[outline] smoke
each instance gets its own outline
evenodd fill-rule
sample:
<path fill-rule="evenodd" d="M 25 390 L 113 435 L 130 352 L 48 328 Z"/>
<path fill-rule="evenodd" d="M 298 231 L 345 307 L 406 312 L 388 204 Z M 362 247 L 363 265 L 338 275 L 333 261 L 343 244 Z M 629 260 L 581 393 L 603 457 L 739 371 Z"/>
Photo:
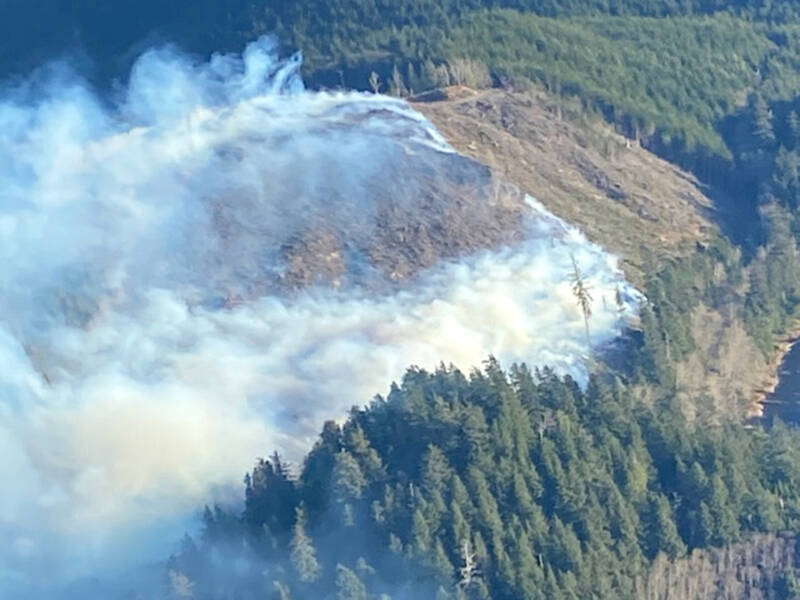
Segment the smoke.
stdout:
<path fill-rule="evenodd" d="M 491 353 L 502 360 L 552 366 L 583 380 L 590 348 L 570 280 L 573 256 L 594 296 L 589 330 L 593 349 L 612 341 L 639 304 L 639 295 L 623 280 L 615 259 L 529 198 L 522 242 L 438 261 L 402 285 L 372 286 L 364 283 L 387 275 L 359 254 L 380 231 L 374 199 L 394 189 L 391 200 L 413 210 L 419 194 L 438 184 L 436 171 L 461 160 L 423 117 L 399 100 L 365 94 L 305 92 L 297 73 L 300 57 L 279 61 L 268 39 L 250 45 L 241 57 L 217 56 L 201 66 L 170 50 L 151 51 L 136 62 L 129 84 L 114 103 L 107 105 L 66 69 L 55 66 L 0 98 L 0 483 L 0 596 L 42 595 L 67 581 L 104 574 L 168 554 L 200 503 L 226 497 L 253 459 L 277 449 L 298 461 L 326 419 L 340 419 L 350 406 L 363 404 L 412 364 L 430 368 L 443 361 L 469 370 Z M 344 285 L 285 286 L 285 243 L 320 226 L 348 235 L 354 272 L 376 272 Z"/>

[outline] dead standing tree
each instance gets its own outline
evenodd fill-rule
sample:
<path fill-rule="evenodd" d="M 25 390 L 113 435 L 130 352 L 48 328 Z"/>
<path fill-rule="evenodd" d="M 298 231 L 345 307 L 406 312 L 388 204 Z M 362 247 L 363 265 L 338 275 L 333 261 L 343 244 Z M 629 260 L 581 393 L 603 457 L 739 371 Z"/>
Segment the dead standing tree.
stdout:
<path fill-rule="evenodd" d="M 469 539 L 465 539 L 462 544 L 461 554 L 463 565 L 459 570 L 459 578 L 458 587 L 463 593 L 470 588 L 476 578 L 480 576 L 475 553 L 472 549 L 471 544 Z"/>
<path fill-rule="evenodd" d="M 378 94 L 380 90 L 381 85 L 380 78 L 374 70 L 370 75 L 369 80 L 369 84 L 374 94 Z"/>
<path fill-rule="evenodd" d="M 574 255 L 570 255 L 573 269 L 572 276 L 572 290 L 583 315 L 588 346 L 591 347 L 589 320 L 592 315 L 591 305 L 593 300 L 590 293 L 590 289 L 583 274 L 581 273 Z"/>

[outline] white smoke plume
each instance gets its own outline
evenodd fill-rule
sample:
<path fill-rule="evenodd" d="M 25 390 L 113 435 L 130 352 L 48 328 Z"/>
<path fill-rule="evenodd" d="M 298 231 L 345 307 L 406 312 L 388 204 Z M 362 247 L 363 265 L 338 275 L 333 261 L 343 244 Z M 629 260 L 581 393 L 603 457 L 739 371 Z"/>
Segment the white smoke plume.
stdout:
<path fill-rule="evenodd" d="M 611 341 L 636 309 L 640 296 L 625 283 L 614 259 L 531 199 L 527 241 L 440 264 L 415 277 L 413 284 L 378 295 L 353 286 L 349 291 L 318 287 L 282 297 L 258 290 L 251 282 L 281 269 L 274 244 L 310 218 L 333 219 L 369 235 L 370 197 L 381 186 L 413 185 L 399 180 L 403 155 L 453 153 L 431 124 L 400 100 L 364 94 L 305 92 L 297 73 L 299 57 L 279 62 L 268 39 L 248 46 L 242 57 L 216 56 L 201 66 L 169 50 L 146 53 L 135 65 L 128 88 L 111 107 L 91 93 L 81 81 L 58 68 L 4 94 L 0 103 L 0 540 L 0 598 L 44 595 L 56 585 L 169 554 L 177 533 L 202 503 L 239 486 L 242 474 L 255 458 L 277 449 L 296 460 L 310 446 L 324 419 L 341 418 L 350 406 L 365 403 L 412 364 L 432 368 L 442 360 L 468 370 L 493 353 L 502 361 L 549 365 L 583 379 L 589 350 L 581 312 L 570 288 L 574 256 L 595 298 L 590 325 L 592 348 Z M 209 197 L 225 199 L 231 231 L 221 239 Z M 232 292 L 245 299 L 231 308 L 217 301 Z"/>

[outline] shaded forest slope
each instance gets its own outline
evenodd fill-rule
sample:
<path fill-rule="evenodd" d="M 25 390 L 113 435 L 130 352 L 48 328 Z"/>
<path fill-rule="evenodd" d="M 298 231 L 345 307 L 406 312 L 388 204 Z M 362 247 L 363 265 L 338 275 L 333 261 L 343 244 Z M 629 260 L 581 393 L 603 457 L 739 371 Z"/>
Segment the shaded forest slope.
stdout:
<path fill-rule="evenodd" d="M 245 478 L 244 513 L 206 509 L 204 533 L 196 541 L 187 539 L 169 567 L 194 585 L 199 597 L 210 600 L 263 598 L 302 599 L 430 598 L 440 600 L 558 600 L 599 599 L 793 598 L 795 542 L 779 532 L 797 528 L 800 506 L 797 431 L 779 426 L 769 435 L 737 425 L 698 429 L 686 422 L 679 407 L 668 399 L 655 406 L 641 404 L 618 379 L 609 388 L 594 379 L 583 392 L 571 379 L 516 366 L 505 374 L 493 359 L 468 375 L 443 367 L 432 373 L 410 368 L 402 382 L 364 408 L 354 408 L 343 426 L 329 421 L 297 473 L 276 456 L 259 462 Z M 231 565 L 242 565 L 234 576 Z"/>
<path fill-rule="evenodd" d="M 516 91 L 505 89 L 475 91 L 464 88 L 448 88 L 445 101 L 415 102 L 415 107 L 431 119 L 455 149 L 490 166 L 496 178 L 510 180 L 561 217 L 580 226 L 590 238 L 620 256 L 628 276 L 645 290 L 647 280 L 655 276 L 661 263 L 690 258 L 719 233 L 714 208 L 700 183 L 692 176 L 622 136 L 604 122 L 541 90 Z M 676 384 L 688 415 L 709 412 L 714 420 L 753 413 L 752 399 L 770 376 L 770 366 L 746 332 L 741 318 L 730 304 L 711 306 L 700 302 L 687 317 L 694 345 L 676 365 Z"/>

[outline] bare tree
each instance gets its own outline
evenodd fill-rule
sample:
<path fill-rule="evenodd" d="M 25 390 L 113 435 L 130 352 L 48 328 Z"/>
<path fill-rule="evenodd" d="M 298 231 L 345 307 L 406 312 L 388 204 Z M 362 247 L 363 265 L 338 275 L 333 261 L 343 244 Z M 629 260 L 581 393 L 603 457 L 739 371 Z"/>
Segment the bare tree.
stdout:
<path fill-rule="evenodd" d="M 617 310 L 620 315 L 624 314 L 626 308 L 621 287 L 618 285 L 615 291 L 615 301 L 617 308 Z"/>
<path fill-rule="evenodd" d="M 592 302 L 592 298 L 589 287 L 584 276 L 581 272 L 573 254 L 571 258 L 573 268 L 572 277 L 572 290 L 580 308 L 584 318 L 587 340 L 588 345 L 591 347 L 589 320 L 592 315 L 591 306 Z"/>
<path fill-rule="evenodd" d="M 469 539 L 465 539 L 462 544 L 461 552 L 463 565 L 459 570 L 460 578 L 458 584 L 459 588 L 463 590 L 468 589 L 474 580 L 479 574 L 475 553 L 472 549 L 471 544 Z"/>
<path fill-rule="evenodd" d="M 381 84 L 380 79 L 378 75 L 375 71 L 372 71 L 369 78 L 369 84 L 374 94 L 378 94 L 380 89 Z"/>

